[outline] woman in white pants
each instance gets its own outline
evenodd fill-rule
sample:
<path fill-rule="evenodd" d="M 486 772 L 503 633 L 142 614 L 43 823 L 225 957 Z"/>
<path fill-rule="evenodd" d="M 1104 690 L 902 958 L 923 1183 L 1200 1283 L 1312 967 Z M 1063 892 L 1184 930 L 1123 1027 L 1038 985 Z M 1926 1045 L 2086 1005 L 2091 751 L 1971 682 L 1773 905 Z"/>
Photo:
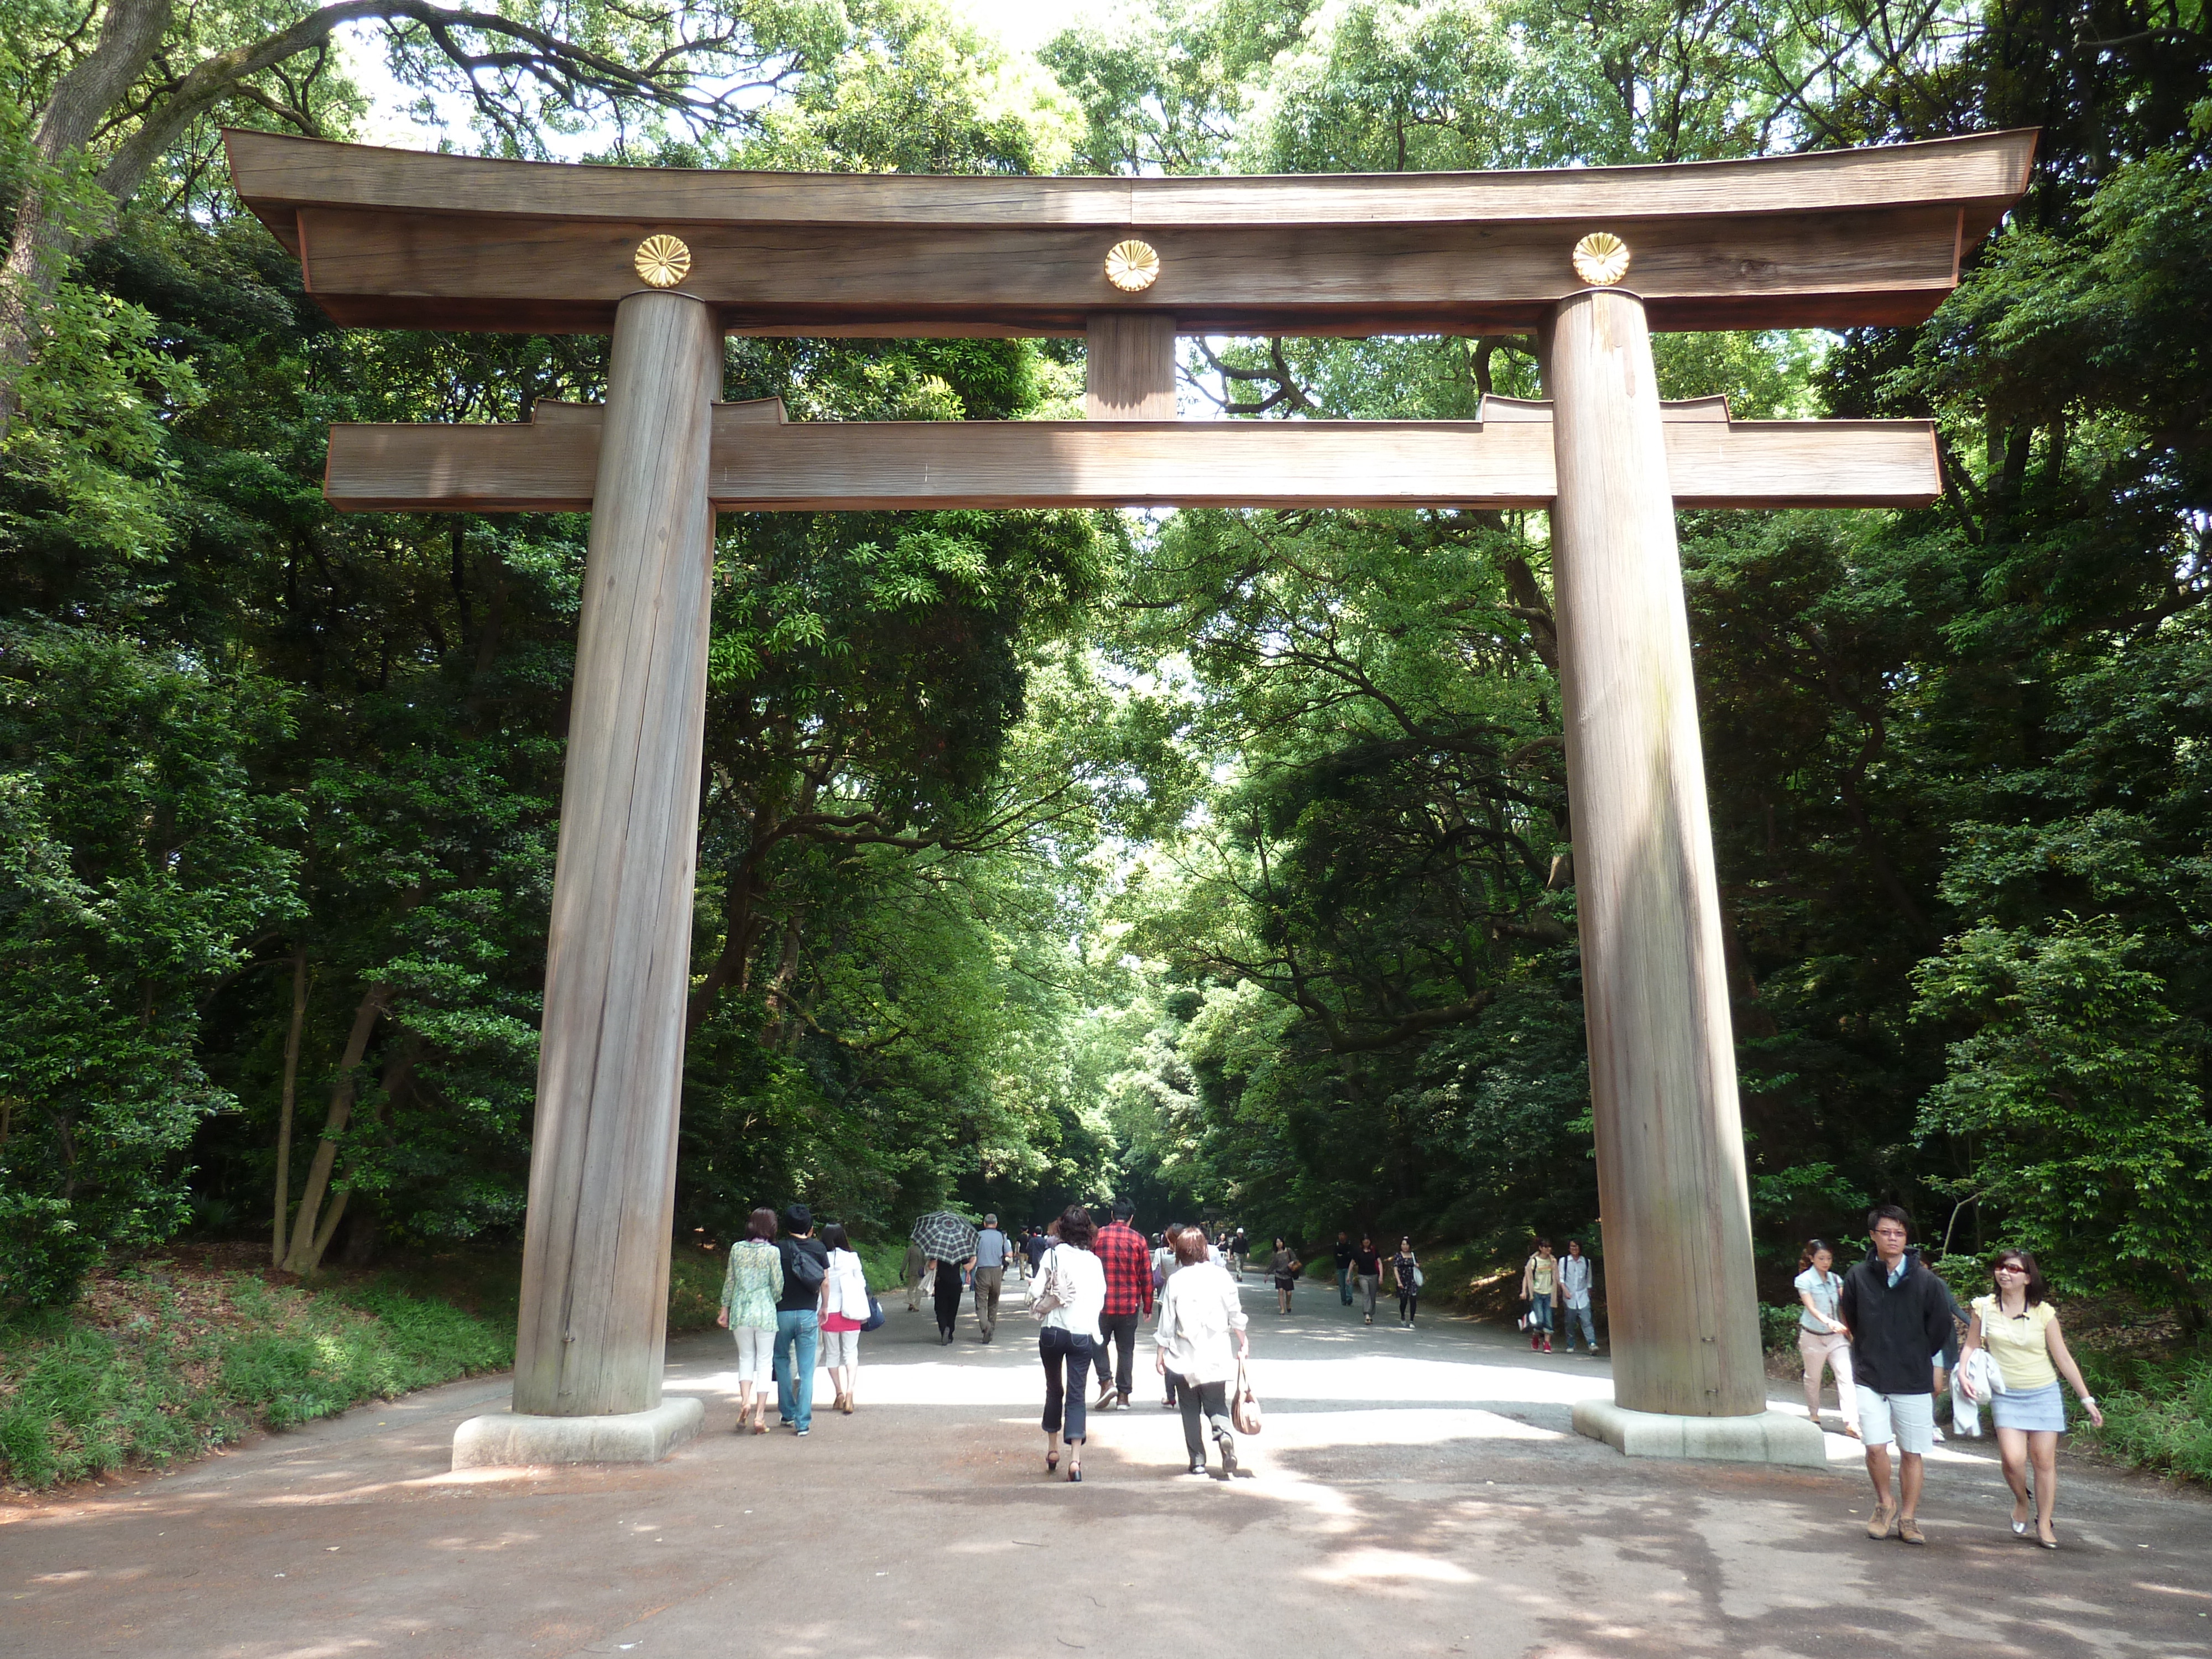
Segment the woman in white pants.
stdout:
<path fill-rule="evenodd" d="M 1801 1255 L 1801 1271 L 1794 1283 L 1800 1297 L 1799 1346 L 1804 1365 L 1804 1385 L 1809 1416 L 1816 1426 L 1820 1422 L 1820 1393 L 1823 1369 L 1832 1369 L 1845 1435 L 1860 1437 L 1849 1332 L 1838 1316 L 1838 1299 L 1843 1279 L 1832 1271 L 1833 1251 L 1823 1240 L 1808 1240 Z"/>
<path fill-rule="evenodd" d="M 738 1431 L 744 1432 L 749 1413 L 753 1434 L 765 1434 L 765 1405 L 774 1389 L 771 1364 L 777 1325 L 776 1304 L 785 1286 L 781 1253 L 775 1245 L 776 1218 L 774 1210 L 761 1207 L 750 1212 L 748 1237 L 730 1249 L 718 1324 L 732 1331 L 738 1346 L 740 1404 Z"/>
<path fill-rule="evenodd" d="M 845 1415 L 853 1413 L 861 1333 L 870 1311 L 864 1267 L 842 1226 L 834 1223 L 823 1227 L 821 1237 L 830 1254 L 818 1308 L 821 1364 L 829 1371 L 835 1391 L 836 1409 Z"/>

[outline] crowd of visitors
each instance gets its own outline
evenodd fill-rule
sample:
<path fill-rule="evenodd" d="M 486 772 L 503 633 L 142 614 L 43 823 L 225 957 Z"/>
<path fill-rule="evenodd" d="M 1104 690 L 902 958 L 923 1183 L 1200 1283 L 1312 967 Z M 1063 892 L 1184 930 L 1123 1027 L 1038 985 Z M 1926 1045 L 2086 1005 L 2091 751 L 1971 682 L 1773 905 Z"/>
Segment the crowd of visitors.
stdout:
<path fill-rule="evenodd" d="M 2008 1249 L 1993 1261 L 1990 1291 L 1961 1310 L 1946 1281 L 1921 1260 L 1905 1211 L 1887 1204 L 1868 1212 L 1869 1252 L 1841 1273 L 1835 1244 L 1806 1240 L 1793 1284 L 1807 1414 L 1821 1423 L 1823 1384 L 1832 1375 L 1842 1433 L 1861 1442 L 1875 1503 L 1867 1535 L 1924 1545 L 1919 1515 L 1928 1454 L 1942 1436 L 1934 1406 L 1949 1382 L 1958 1427 L 1977 1436 L 1981 1407 L 1990 1408 L 2016 1535 L 2056 1549 L 2057 1442 L 2068 1427 L 2061 1384 L 2070 1385 L 2092 1423 L 2102 1425 L 2033 1255 Z M 1079 1482 L 1090 1413 L 1130 1407 L 1139 1334 L 1149 1319 L 1164 1408 L 1180 1410 L 1191 1474 L 1208 1472 L 1210 1441 L 1225 1479 L 1238 1472 L 1235 1423 L 1250 1347 L 1239 1288 L 1250 1257 L 1244 1229 L 1175 1223 L 1146 1238 L 1124 1199 L 1100 1226 L 1083 1205 L 1011 1237 L 988 1213 L 978 1229 L 945 1212 L 941 1231 L 915 1236 L 902 1264 L 911 1311 L 930 1286 L 940 1340 L 954 1341 L 963 1297 L 972 1295 L 979 1341 L 995 1336 L 1008 1270 L 1027 1284 L 1044 1380 L 1045 1469 Z M 815 1370 L 827 1370 L 839 1413 L 855 1410 L 861 1333 L 882 1321 L 860 1260 L 842 1225 L 816 1226 L 805 1205 L 757 1209 L 728 1256 L 720 1318 L 738 1345 L 738 1431 L 762 1435 L 772 1383 L 781 1422 L 801 1437 L 811 1431 Z M 1567 1239 L 1563 1255 L 1539 1237 L 1521 1270 L 1521 1325 L 1535 1352 L 1552 1352 L 1553 1335 L 1597 1355 L 1591 1261 L 1579 1239 Z M 1386 1256 L 1372 1236 L 1339 1231 L 1332 1251 L 1339 1299 L 1370 1325 L 1384 1280 L 1397 1296 L 1400 1328 L 1415 1328 L 1425 1274 L 1410 1236 Z M 1281 1316 L 1290 1316 L 1304 1261 L 1293 1241 L 1276 1235 L 1265 1264 Z"/>

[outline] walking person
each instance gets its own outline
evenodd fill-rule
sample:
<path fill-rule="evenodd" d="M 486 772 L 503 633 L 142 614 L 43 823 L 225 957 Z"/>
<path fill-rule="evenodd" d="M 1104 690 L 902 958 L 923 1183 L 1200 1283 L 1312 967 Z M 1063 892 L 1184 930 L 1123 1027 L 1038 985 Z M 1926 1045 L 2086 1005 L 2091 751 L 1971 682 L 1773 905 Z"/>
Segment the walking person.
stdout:
<path fill-rule="evenodd" d="M 907 1290 L 908 1311 L 919 1310 L 923 1293 L 928 1259 L 927 1253 L 918 1241 L 910 1240 L 903 1260 L 902 1279 Z"/>
<path fill-rule="evenodd" d="M 1972 1322 L 1954 1382 L 1973 1399 L 1966 1362 L 1978 1349 L 1987 1351 L 2004 1388 L 1990 1400 L 2003 1474 L 2014 1498 L 2010 1522 L 2015 1536 L 2027 1535 L 2031 1510 L 2037 1542 L 2048 1550 L 2059 1547 L 2054 1527 L 2057 1438 L 2066 1431 L 2060 1376 L 2072 1387 L 2093 1424 L 2101 1428 L 2104 1418 L 2064 1340 L 2056 1308 L 2047 1300 L 2047 1286 L 2032 1255 L 2018 1249 L 2000 1252 L 1992 1268 L 1993 1292 L 1972 1301 Z"/>
<path fill-rule="evenodd" d="M 1390 1269 L 1400 1306 L 1400 1328 L 1413 1328 L 1419 1290 L 1423 1277 L 1409 1237 L 1402 1237 L 1398 1251 L 1391 1259 Z"/>
<path fill-rule="evenodd" d="M 1356 1252 L 1346 1232 L 1340 1231 L 1334 1251 L 1337 1278 L 1337 1284 L 1342 1305 L 1350 1306 L 1353 1304 L 1352 1277 L 1353 1265 Z"/>
<path fill-rule="evenodd" d="M 1574 1340 L 1577 1322 L 1583 1334 L 1590 1357 L 1597 1357 L 1592 1299 L 1592 1266 L 1578 1239 L 1569 1239 L 1566 1255 L 1559 1259 L 1559 1279 L 1560 1305 L 1559 1327 L 1570 1355 L 1575 1351 Z"/>
<path fill-rule="evenodd" d="M 1794 1282 L 1801 1304 L 1798 1344 L 1804 1367 L 1804 1386 L 1809 1417 L 1816 1425 L 1820 1422 L 1820 1393 L 1824 1370 L 1832 1369 L 1845 1435 L 1860 1438 L 1849 1333 L 1838 1311 L 1843 1279 L 1832 1271 L 1833 1250 L 1826 1242 L 1816 1238 L 1807 1242 L 1801 1253 L 1800 1271 Z"/>
<path fill-rule="evenodd" d="M 811 1432 L 813 1387 L 819 1337 L 819 1305 L 829 1263 L 827 1248 L 812 1235 L 812 1219 L 808 1206 L 794 1202 L 784 1213 L 785 1237 L 778 1243 L 784 1285 L 777 1301 L 775 1368 L 781 1421 L 803 1437 Z"/>
<path fill-rule="evenodd" d="M 1023 1242 L 1022 1249 L 1026 1265 L 1029 1282 L 1034 1285 L 1043 1255 L 1049 1248 L 1052 1241 L 1048 1238 L 1042 1228 L 1032 1226 Z"/>
<path fill-rule="evenodd" d="M 1364 1236 L 1353 1258 L 1353 1271 L 1364 1304 L 1364 1324 L 1372 1325 L 1382 1272 L 1382 1257 L 1370 1236 Z"/>
<path fill-rule="evenodd" d="M 981 1342 L 991 1342 L 997 1321 L 1006 1267 L 1010 1251 L 1009 1242 L 999 1228 L 995 1214 L 987 1213 L 978 1235 L 972 1279 L 975 1308 Z"/>
<path fill-rule="evenodd" d="M 957 1316 L 964 1293 L 963 1279 L 969 1262 L 932 1258 L 930 1265 L 933 1279 L 933 1310 L 942 1344 L 949 1346 L 956 1339 Z"/>
<path fill-rule="evenodd" d="M 1203 1231 L 1193 1226 L 1173 1237 L 1179 1265 L 1165 1287 L 1156 1337 L 1156 1367 L 1178 1392 L 1190 1474 L 1203 1474 L 1208 1467 L 1200 1420 L 1203 1417 L 1219 1450 L 1224 1479 L 1234 1477 L 1237 1466 L 1228 1395 L 1242 1360 L 1249 1358 L 1248 1320 L 1240 1296 L 1225 1267 L 1206 1259 Z"/>
<path fill-rule="evenodd" d="M 1151 1253 L 1141 1235 L 1133 1229 L 1133 1206 L 1126 1198 L 1114 1202 L 1111 1222 L 1096 1232 L 1090 1248 L 1102 1267 L 1105 1288 L 1102 1311 L 1098 1322 L 1100 1339 L 1094 1357 L 1100 1389 L 1096 1409 L 1127 1408 L 1133 1388 L 1133 1359 L 1139 1322 L 1152 1313 L 1154 1304 Z"/>
<path fill-rule="evenodd" d="M 852 1247 L 845 1227 L 830 1223 L 821 1230 L 821 1241 L 829 1254 L 818 1311 L 823 1367 L 828 1370 L 833 1385 L 835 1407 L 842 1414 L 852 1414 L 858 1367 L 860 1334 L 871 1311 L 864 1265 Z"/>
<path fill-rule="evenodd" d="M 778 1329 L 777 1301 L 783 1289 L 782 1258 L 775 1243 L 776 1220 L 774 1210 L 762 1206 L 750 1212 L 747 1238 L 731 1247 L 717 1323 L 732 1331 L 737 1346 L 740 1405 L 736 1431 L 744 1432 L 750 1415 L 752 1433 L 765 1434 L 764 1413 L 774 1373 L 774 1352 Z"/>
<path fill-rule="evenodd" d="M 1551 1336 L 1559 1293 L 1558 1264 L 1549 1239 L 1537 1238 L 1534 1250 L 1525 1264 L 1521 1294 L 1528 1304 L 1528 1326 L 1532 1351 L 1552 1352 Z"/>
<path fill-rule="evenodd" d="M 1929 1354 L 1941 1349 L 1951 1324 L 1948 1289 L 1907 1248 L 1911 1222 L 1902 1207 L 1886 1204 L 1869 1212 L 1872 1253 L 1844 1274 L 1836 1315 L 1848 1330 L 1860 1426 L 1868 1473 L 1875 1492 L 1875 1510 L 1866 1528 L 1869 1539 L 1886 1539 L 1893 1528 L 1903 1541 L 1917 1546 L 1927 1542 L 1916 1518 L 1934 1426 Z M 1899 1451 L 1897 1501 L 1891 1494 L 1891 1446 Z"/>
<path fill-rule="evenodd" d="M 1292 1294 L 1303 1264 L 1281 1237 L 1276 1237 L 1269 1263 L 1269 1271 L 1279 1297 L 1279 1314 L 1286 1316 L 1292 1312 Z"/>
<path fill-rule="evenodd" d="M 1249 1261 L 1249 1246 L 1245 1230 L 1241 1225 L 1236 1229 L 1229 1243 L 1229 1253 L 1233 1261 L 1237 1281 L 1242 1283 L 1245 1276 Z"/>
<path fill-rule="evenodd" d="M 1042 1425 L 1047 1439 L 1046 1467 L 1048 1475 L 1057 1469 L 1063 1438 L 1067 1450 L 1069 1482 L 1081 1481 L 1080 1449 L 1085 1439 L 1085 1388 L 1107 1291 L 1104 1268 L 1089 1249 L 1094 1230 L 1089 1210 L 1079 1205 L 1069 1206 L 1055 1224 L 1059 1237 L 1044 1255 L 1031 1298 L 1032 1311 L 1040 1311 L 1039 1352 L 1045 1373 L 1046 1394 Z"/>

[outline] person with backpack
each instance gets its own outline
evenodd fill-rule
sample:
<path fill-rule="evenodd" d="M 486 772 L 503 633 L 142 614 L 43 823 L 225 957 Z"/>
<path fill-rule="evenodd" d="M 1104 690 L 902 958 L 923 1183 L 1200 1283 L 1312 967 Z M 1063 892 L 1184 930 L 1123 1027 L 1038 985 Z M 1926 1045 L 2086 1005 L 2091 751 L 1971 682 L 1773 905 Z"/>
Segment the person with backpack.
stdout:
<path fill-rule="evenodd" d="M 1030 1301 L 1030 1312 L 1040 1321 L 1039 1352 L 1047 1382 L 1042 1426 L 1047 1438 L 1046 1467 L 1048 1474 L 1056 1472 L 1064 1438 L 1068 1455 L 1068 1481 L 1081 1481 L 1080 1449 L 1085 1439 L 1085 1384 L 1098 1342 L 1098 1326 L 1108 1291 L 1104 1267 L 1089 1248 L 1096 1231 L 1087 1207 L 1073 1204 L 1054 1224 L 1058 1237 L 1043 1257 Z"/>
<path fill-rule="evenodd" d="M 813 1386 L 819 1338 L 819 1308 L 829 1267 L 829 1249 L 813 1236 L 811 1210 L 804 1203 L 793 1203 L 785 1211 L 785 1237 L 778 1243 L 784 1287 L 777 1301 L 775 1368 L 781 1422 L 793 1428 L 799 1437 L 811 1433 Z"/>

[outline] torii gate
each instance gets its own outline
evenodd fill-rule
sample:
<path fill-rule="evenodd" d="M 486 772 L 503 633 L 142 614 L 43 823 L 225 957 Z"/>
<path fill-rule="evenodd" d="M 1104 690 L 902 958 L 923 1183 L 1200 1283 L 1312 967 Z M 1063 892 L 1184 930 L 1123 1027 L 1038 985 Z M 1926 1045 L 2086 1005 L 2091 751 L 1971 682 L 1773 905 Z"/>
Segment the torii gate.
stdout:
<path fill-rule="evenodd" d="M 1820 1435 L 1806 1419 L 1767 1412 L 1728 998 L 1674 510 L 1679 506 L 1915 506 L 1942 489 L 1929 422 L 1737 422 L 1720 400 L 1661 404 L 1646 331 L 1905 325 L 1923 321 L 1957 282 L 1959 258 L 2025 190 L 2036 134 L 2017 131 L 1924 143 L 1716 163 L 1541 172 L 1251 178 L 974 178 L 646 171 L 416 154 L 239 131 L 225 134 L 237 193 L 301 261 L 307 292 L 342 325 L 613 334 L 605 406 L 540 405 L 528 426 L 334 428 L 325 494 L 341 510 L 592 511 L 550 933 L 513 1412 L 463 1425 L 454 1464 L 657 1459 L 700 1425 L 698 1401 L 661 1400 L 665 1322 L 716 511 L 1139 505 L 1548 507 L 1616 1400 L 1577 1408 L 1576 1427 L 1632 1453 L 1821 1462 Z M 1175 422 L 1176 335 L 1537 332 L 1550 404 L 1486 399 L 1476 422 Z M 728 333 L 866 337 L 1085 336 L 1088 422 L 785 423 L 779 404 L 718 404 Z"/>

